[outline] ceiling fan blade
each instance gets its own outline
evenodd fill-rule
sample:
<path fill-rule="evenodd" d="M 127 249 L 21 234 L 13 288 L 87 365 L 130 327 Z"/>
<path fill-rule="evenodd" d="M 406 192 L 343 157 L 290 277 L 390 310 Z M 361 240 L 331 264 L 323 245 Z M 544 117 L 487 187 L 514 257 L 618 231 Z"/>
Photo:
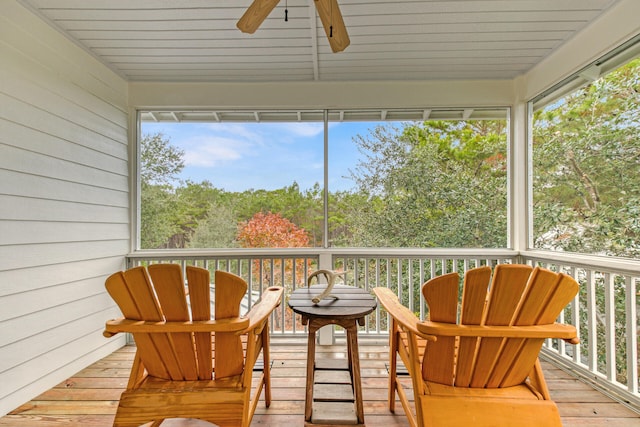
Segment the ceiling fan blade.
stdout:
<path fill-rule="evenodd" d="M 314 0 L 315 5 L 327 36 L 328 40 L 333 52 L 339 52 L 344 50 L 350 44 L 350 40 L 338 4 L 337 0 Z"/>
<path fill-rule="evenodd" d="M 254 33 L 279 2 L 281 0 L 254 0 L 253 2 L 236 24 L 241 31 L 247 33 Z"/>

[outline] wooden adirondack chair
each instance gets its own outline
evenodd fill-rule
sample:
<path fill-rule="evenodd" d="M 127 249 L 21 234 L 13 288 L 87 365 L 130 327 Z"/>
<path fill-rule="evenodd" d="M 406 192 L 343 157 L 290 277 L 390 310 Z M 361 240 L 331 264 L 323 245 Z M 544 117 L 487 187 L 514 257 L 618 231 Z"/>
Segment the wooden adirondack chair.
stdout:
<path fill-rule="evenodd" d="M 390 342 L 389 408 L 394 413 L 396 392 L 412 426 L 520 426 L 562 426 L 557 407 L 551 398 L 537 357 L 545 338 L 559 338 L 575 344 L 578 340 L 574 326 L 554 323 L 562 310 L 578 292 L 578 283 L 570 276 L 535 267 L 503 264 L 496 267 L 491 278 L 491 267 L 482 267 L 469 270 L 464 277 L 462 300 L 458 312 L 460 279 L 456 272 L 434 278 L 423 284 L 422 291 L 429 308 L 428 320 L 420 322 L 414 313 L 400 303 L 396 295 L 388 288 L 374 288 L 379 301 L 391 316 Z M 415 414 L 411 410 L 407 393 L 398 379 L 397 354 L 401 358 L 412 380 Z"/>
<path fill-rule="evenodd" d="M 137 347 L 134 362 L 126 390 L 122 393 L 113 426 L 137 426 L 150 422 L 157 427 L 166 418 L 195 418 L 211 422 L 221 427 L 249 426 L 264 387 L 266 407 L 270 405 L 269 342 L 268 320 L 271 313 L 281 302 L 283 290 L 279 287 L 266 288 L 260 301 L 254 305 L 246 316 L 240 317 L 240 303 L 247 290 L 247 283 L 239 277 L 222 271 L 215 271 L 215 318 L 211 319 L 209 270 L 187 266 L 188 302 L 181 266 L 174 264 L 158 264 L 147 267 L 138 267 L 111 275 L 106 281 L 106 288 L 121 310 L 125 318 L 106 322 L 104 336 L 109 337 L 122 332 L 132 333 Z M 263 356 L 263 369 L 251 395 L 254 366 L 261 352 Z"/>

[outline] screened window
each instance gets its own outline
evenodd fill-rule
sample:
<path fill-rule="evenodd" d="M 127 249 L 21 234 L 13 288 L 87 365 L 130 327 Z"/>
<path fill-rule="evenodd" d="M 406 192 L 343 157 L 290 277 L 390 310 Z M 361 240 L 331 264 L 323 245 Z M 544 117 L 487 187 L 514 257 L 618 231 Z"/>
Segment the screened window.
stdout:
<path fill-rule="evenodd" d="M 532 150 L 533 170 L 533 242 L 534 248 L 581 253 L 640 258 L 640 116 L 640 59 L 629 59 L 637 56 L 638 47 L 623 51 L 595 63 L 576 75 L 565 86 L 533 102 Z"/>
<path fill-rule="evenodd" d="M 506 109 L 415 109 L 405 110 L 251 111 L 141 111 L 140 164 L 140 248 L 331 247 L 505 247 L 507 243 L 507 144 L 508 126 Z"/>

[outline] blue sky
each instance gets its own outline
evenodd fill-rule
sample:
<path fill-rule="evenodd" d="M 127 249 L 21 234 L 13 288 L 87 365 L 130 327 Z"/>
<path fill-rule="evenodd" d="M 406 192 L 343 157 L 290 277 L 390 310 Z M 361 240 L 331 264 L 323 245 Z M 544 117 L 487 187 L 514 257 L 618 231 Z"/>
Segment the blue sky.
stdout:
<path fill-rule="evenodd" d="M 262 189 L 271 190 L 281 188 L 297 182 L 302 190 L 310 188 L 317 182 L 323 184 L 323 123 L 311 122 L 279 123 L 154 123 L 144 122 L 142 126 L 143 135 L 161 132 L 170 139 L 171 143 L 184 151 L 185 168 L 180 178 L 184 180 L 189 179 L 195 182 L 210 181 L 215 187 L 229 191 L 243 191 L 249 189 Z M 365 136 L 376 123 L 352 122 L 334 122 L 329 125 L 329 158 L 330 172 L 329 191 L 346 190 L 353 187 L 353 182 L 343 178 L 356 165 L 359 153 L 351 138 L 357 134 Z"/>

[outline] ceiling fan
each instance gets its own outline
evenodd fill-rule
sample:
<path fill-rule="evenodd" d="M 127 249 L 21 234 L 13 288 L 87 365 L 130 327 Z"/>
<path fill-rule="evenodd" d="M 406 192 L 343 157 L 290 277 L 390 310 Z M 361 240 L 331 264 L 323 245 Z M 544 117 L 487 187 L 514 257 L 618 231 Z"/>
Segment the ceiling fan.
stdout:
<path fill-rule="evenodd" d="M 351 43 L 338 5 L 337 0 L 313 0 L 322 23 L 330 45 L 333 52 L 338 52 L 342 51 Z M 243 32 L 253 34 L 279 2 L 281 0 L 254 0 L 244 14 L 237 23 L 237 27 Z"/>

